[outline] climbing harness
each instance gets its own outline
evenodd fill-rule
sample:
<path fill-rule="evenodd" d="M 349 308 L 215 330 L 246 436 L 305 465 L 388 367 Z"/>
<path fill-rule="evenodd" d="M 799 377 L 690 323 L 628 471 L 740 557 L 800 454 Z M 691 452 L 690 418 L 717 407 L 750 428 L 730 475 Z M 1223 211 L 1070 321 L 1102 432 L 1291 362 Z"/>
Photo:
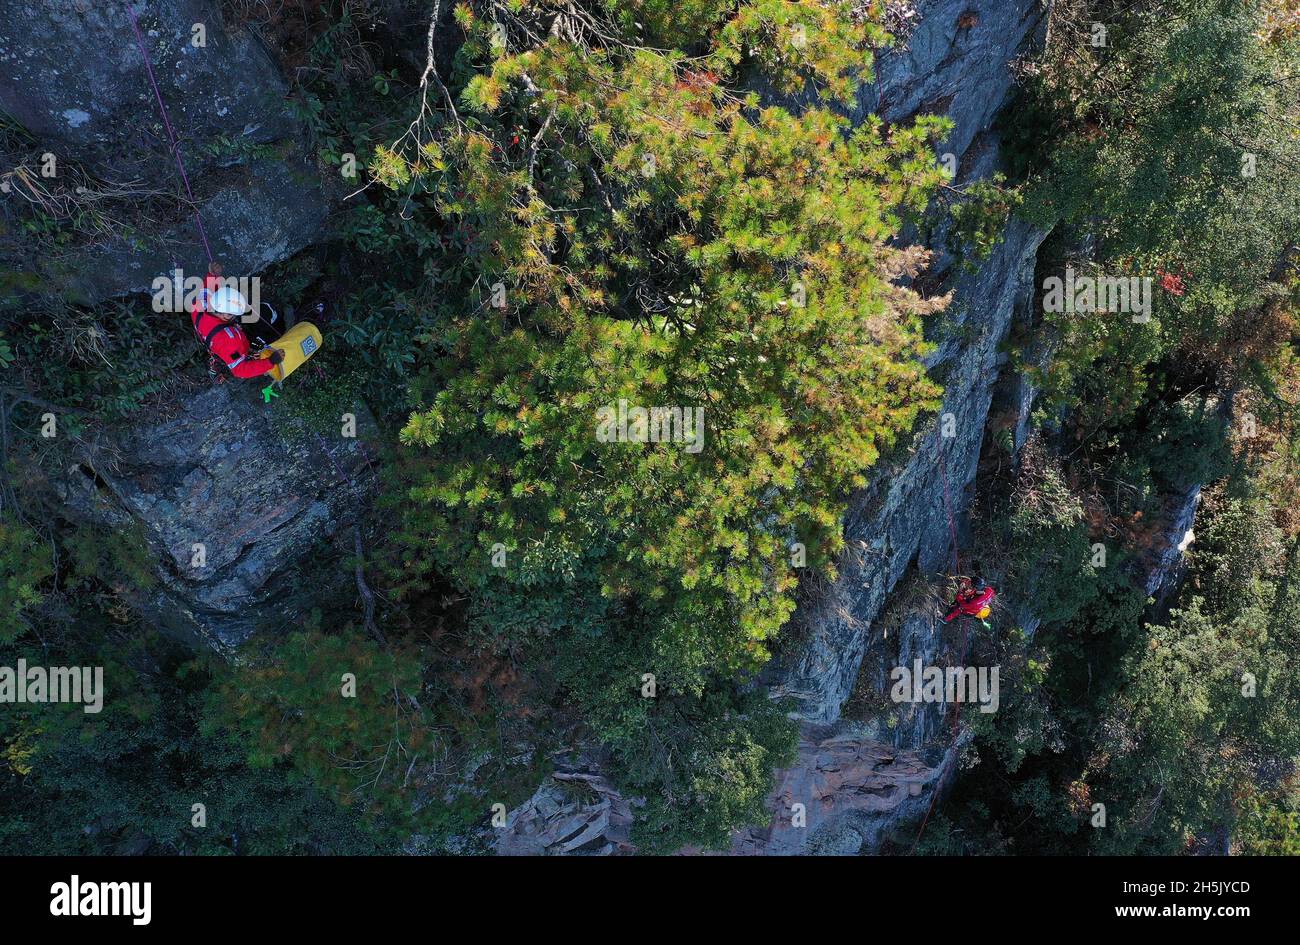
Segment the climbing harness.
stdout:
<path fill-rule="evenodd" d="M 133 5 L 128 2 L 127 9 L 132 28 L 167 135 L 171 151 L 173 155 L 202 240 L 210 271 L 215 261 L 198 206 L 191 188 L 178 140 L 160 91 Z M 300 322 L 274 342 L 266 345 L 261 350 L 279 350 L 283 361 L 268 372 L 278 385 L 319 350 L 324 342 L 320 332 L 311 322 Z M 214 358 L 231 370 L 252 357 L 258 357 L 262 351 L 245 355 L 230 363 L 216 357 L 212 347 L 212 340 L 223 330 L 240 331 L 233 322 L 222 319 L 207 306 L 207 290 L 204 289 L 204 312 L 221 322 L 205 335 L 199 329 L 199 319 L 191 312 L 191 319 L 196 331 L 210 356 L 209 373 L 216 377 Z M 271 401 L 264 391 L 265 403 Z"/>
<path fill-rule="evenodd" d="M 949 623 L 961 616 L 973 617 L 980 620 L 988 628 L 986 618 L 991 614 L 991 604 L 996 594 L 995 589 L 981 583 L 982 590 L 977 590 L 969 577 L 958 576 L 959 583 L 953 606 L 944 618 L 944 623 Z"/>

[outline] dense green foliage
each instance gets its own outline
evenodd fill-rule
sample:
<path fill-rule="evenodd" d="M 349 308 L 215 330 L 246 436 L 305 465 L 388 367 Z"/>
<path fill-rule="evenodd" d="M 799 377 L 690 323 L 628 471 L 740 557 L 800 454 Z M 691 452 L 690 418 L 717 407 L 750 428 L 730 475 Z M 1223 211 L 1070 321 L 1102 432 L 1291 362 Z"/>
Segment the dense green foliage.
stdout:
<path fill-rule="evenodd" d="M 0 522 L 0 573 L 3 577 L 3 584 L 0 588 L 0 643 L 9 643 L 24 631 L 25 623 L 23 612 L 41 599 L 39 587 L 52 573 L 51 554 L 35 532 L 13 519 Z"/>
<path fill-rule="evenodd" d="M 1294 720 L 1300 705 L 1295 683 L 1297 587 L 1295 538 L 1284 542 L 1266 500 L 1250 493 L 1247 479 L 1234 479 L 1208 498 L 1196 541 L 1189 553 L 1190 576 L 1177 607 L 1156 623 L 1143 625 L 1141 589 L 1096 590 L 1093 599 L 1017 656 L 1041 673 L 1041 685 L 1004 704 L 1005 713 L 979 743 L 980 764 L 960 782 L 946 824 L 925 840 L 925 851 L 1020 853 L 1175 853 L 1224 829 L 1244 843 L 1293 844 L 1294 823 L 1284 816 L 1291 793 L 1291 761 L 1300 751 Z M 1105 824 L 1097 822 L 1098 804 L 1104 805 Z"/>
<path fill-rule="evenodd" d="M 1171 367 L 1186 377 L 1203 370 L 1228 375 L 1268 350 L 1277 339 L 1261 326 L 1246 324 L 1242 313 L 1260 310 L 1277 297 L 1277 266 L 1282 250 L 1300 237 L 1300 139 L 1294 134 L 1300 91 L 1288 72 L 1296 57 L 1295 33 L 1266 33 L 1266 10 L 1275 5 L 1244 0 L 1177 0 L 1167 3 L 1066 2 L 1054 8 L 1055 41 L 1028 87 L 1023 114 L 1041 154 L 1027 187 L 1026 211 L 1036 218 L 1061 224 L 1076 240 L 1093 246 L 1088 258 L 1066 256 L 1078 266 L 1113 276 L 1142 275 L 1156 280 L 1153 322 L 1062 316 L 1051 320 L 1069 357 L 1054 359 L 1047 377 L 1051 387 L 1085 414 L 1087 424 L 1117 423 L 1141 404 L 1149 383 L 1169 385 L 1150 369 Z M 1108 23 L 1105 48 L 1095 48 L 1089 42 L 1093 22 Z"/>
<path fill-rule="evenodd" d="M 502 578 L 528 586 L 594 571 L 607 595 L 658 602 L 654 623 L 718 627 L 711 665 L 751 663 L 791 611 L 790 543 L 803 542 L 815 567 L 828 563 L 839 548 L 839 508 L 850 487 L 935 396 L 920 366 L 920 314 L 932 307 L 889 280 L 915 270 L 918 258 L 887 247 L 901 209 L 919 210 L 939 174 L 926 148 L 940 127 L 931 121 L 884 136 L 875 122 L 852 131 L 826 108 L 795 115 L 736 93 L 735 45 L 769 32 L 785 35 L 786 4 L 757 4 L 690 13 L 719 29 L 700 56 L 655 52 L 627 37 L 550 39 L 515 52 L 495 45 L 468 5 L 457 12 L 470 34 L 459 61 L 471 75 L 443 129 L 412 145 L 413 157 L 390 151 L 379 178 L 469 229 L 479 305 L 440 330 L 429 404 L 410 419 L 402 440 L 436 452 L 414 476 L 411 498 L 434 506 L 412 534 L 413 551 L 472 588 Z M 703 411 L 699 449 L 597 441 L 598 409 L 620 402 Z M 786 47 L 778 78 L 842 87 L 844 73 L 870 64 L 850 50 L 863 39 L 831 5 L 806 9 L 845 33 Z M 522 42 L 529 24 L 554 15 L 542 4 L 513 19 Z M 700 34 L 675 31 L 662 37 L 672 48 L 691 46 Z M 492 547 L 506 548 L 506 565 L 494 567 Z"/>
<path fill-rule="evenodd" d="M 23 526 L 0 529 L 6 554 L 15 549 L 21 563 L 3 558 L 4 573 L 29 581 L 21 590 L 26 612 L 18 637 L 0 638 L 0 665 L 102 667 L 102 710 L 87 714 L 81 704 L 7 703 L 0 719 L 0 852 L 32 854 L 197 854 L 372 853 L 380 850 L 375 834 L 313 785 L 290 780 L 286 766 L 251 767 L 242 741 L 218 724 L 208 704 L 215 683 L 230 672 L 218 659 L 203 660 L 132 616 L 131 591 L 148 583 L 145 550 L 137 541 L 82 526 L 55 537 L 64 553 L 57 576 L 52 569 L 48 543 Z"/>
<path fill-rule="evenodd" d="M 1225 0 L 1186 0 L 1158 4 L 1060 3 L 1055 10 L 1054 37 L 1028 87 L 1022 120 L 1037 133 L 1023 183 L 1028 212 L 1061 228 L 1040 258 L 1040 272 L 1071 264 L 1082 272 L 1158 275 L 1154 318 L 1145 324 L 1121 315 L 1047 315 L 1043 328 L 1057 344 L 1042 377 L 1050 394 L 1040 418 L 1046 443 L 1027 446 L 1016 481 L 986 484 L 990 540 L 1008 556 L 1010 591 L 1030 596 L 1044 624 L 1032 643 L 1014 639 L 1009 661 L 1037 679 L 980 736 L 973 771 L 959 781 L 953 804 L 921 846 L 924 851 L 1027 853 L 1177 853 L 1202 845 L 1275 853 L 1295 849 L 1294 760 L 1297 756 L 1295 523 L 1294 316 L 1300 285 L 1293 255 L 1300 232 L 1297 120 L 1297 31 L 1272 29 L 1263 5 Z M 1144 582 L 1164 544 L 1170 510 L 1184 503 L 1192 485 L 1209 484 L 1187 552 L 1188 578 L 1172 607 L 1148 608 Z M 1092 22 L 1108 26 L 1105 48 L 1087 42 Z"/>

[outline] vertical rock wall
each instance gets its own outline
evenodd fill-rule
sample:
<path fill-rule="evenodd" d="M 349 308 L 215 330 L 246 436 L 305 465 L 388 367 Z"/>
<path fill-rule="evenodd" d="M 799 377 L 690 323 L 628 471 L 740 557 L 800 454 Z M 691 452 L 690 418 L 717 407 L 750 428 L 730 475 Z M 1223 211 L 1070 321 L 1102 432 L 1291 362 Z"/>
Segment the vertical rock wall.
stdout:
<path fill-rule="evenodd" d="M 929 366 L 946 389 L 940 415 L 917 429 L 912 444 L 875 470 L 870 485 L 853 499 L 846 520 L 847 552 L 837 580 L 797 614 L 786 644 L 767 677 L 772 695 L 792 697 L 802 726 L 797 765 L 778 774 L 771 824 L 739 833 L 732 852 L 767 854 L 844 854 L 873 850 L 891 825 L 923 815 L 956 763 L 963 736 L 953 731 L 942 704 L 916 706 L 895 729 L 841 718 L 842 709 L 864 670 L 883 699 L 888 691 L 888 668 L 920 659 L 925 666 L 940 663 L 946 640 L 931 599 L 909 612 L 904 602 L 888 630 L 880 621 L 901 581 L 911 572 L 923 579 L 952 570 L 952 544 L 944 488 L 960 533 L 996 383 L 1005 358 L 1000 349 L 1015 319 L 1032 303 L 1035 257 L 1045 233 L 1013 218 L 994 252 L 970 271 L 957 266 L 938 235 L 936 270 L 955 293 Z M 957 3 L 931 0 L 915 5 L 920 18 L 905 47 L 883 57 L 875 85 L 863 92 L 862 109 L 898 122 L 920 113 L 946 114 L 955 125 L 943 147 L 958 157 L 961 182 L 984 178 L 997 168 L 999 142 L 990 125 L 1012 88 L 1012 61 L 1027 51 L 1045 25 L 1046 6 L 1038 0 L 994 0 Z M 805 826 L 794 826 L 794 804 L 802 804 Z M 941 436 L 945 418 L 952 436 Z"/>
<path fill-rule="evenodd" d="M 1020 221 L 1012 221 L 1001 244 L 976 272 L 963 274 L 957 281 L 952 310 L 958 315 L 950 324 L 954 339 L 945 343 L 934 359 L 946 385 L 942 413 L 917 431 L 917 442 L 906 456 L 877 468 L 869 487 L 853 498 L 844 531 L 850 547 L 837 581 L 798 617 L 790 648 L 783 653 L 772 676 L 773 692 L 795 698 L 800 717 L 823 725 L 834 722 L 853 687 L 871 631 L 893 588 L 913 565 L 927 574 L 951 569 L 952 542 L 945 502 L 945 483 L 954 516 L 960 518 L 966 503 L 966 487 L 973 481 L 994 386 L 1004 357 L 999 350 L 1016 311 L 1031 302 L 1034 254 L 1044 234 Z M 940 436 L 943 415 L 950 415 L 953 437 Z"/>
<path fill-rule="evenodd" d="M 321 587 L 321 571 L 311 559 L 323 540 L 354 523 L 375 484 L 366 440 L 377 436 L 373 421 L 359 405 L 357 437 L 339 437 L 340 426 L 322 430 L 296 419 L 280 399 L 265 405 L 256 389 L 229 384 L 195 389 L 168 415 L 110 434 L 85 447 L 80 463 L 68 472 L 63 485 L 65 502 L 76 517 L 115 528 L 140 529 L 159 565 L 157 586 L 141 592 L 139 606 L 161 626 L 227 653 L 258 631 L 282 632 L 296 625 L 312 606 L 322 606 L 335 590 L 351 605 L 357 594 L 352 586 Z"/>

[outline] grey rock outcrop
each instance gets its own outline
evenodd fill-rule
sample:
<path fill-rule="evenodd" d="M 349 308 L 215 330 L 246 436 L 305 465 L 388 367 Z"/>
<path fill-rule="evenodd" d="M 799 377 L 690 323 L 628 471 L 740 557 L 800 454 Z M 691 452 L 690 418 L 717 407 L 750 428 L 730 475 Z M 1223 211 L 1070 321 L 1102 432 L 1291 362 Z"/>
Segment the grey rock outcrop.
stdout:
<path fill-rule="evenodd" d="M 1043 0 L 917 0 L 915 25 L 901 42 L 878 59 L 875 83 L 862 89 L 854 118 L 859 121 L 873 113 L 890 122 L 904 121 L 918 114 L 943 114 L 953 123 L 952 131 L 941 149 L 961 158 L 992 121 L 1004 103 L 1014 79 L 1011 67 L 1045 26 L 1047 5 Z"/>
<path fill-rule="evenodd" d="M 745 829 L 736 835 L 730 852 L 737 855 L 854 855 L 865 846 L 878 847 L 884 830 L 894 822 L 921 817 L 932 803 L 941 778 L 960 752 L 961 742 L 937 750 L 937 755 L 896 747 L 881 741 L 859 723 L 842 721 L 832 726 L 805 725 L 801 731 L 796 764 L 777 773 L 777 784 L 769 803 L 774 818 L 766 827 Z"/>
<path fill-rule="evenodd" d="M 74 515 L 117 528 L 141 528 L 158 564 L 158 582 L 138 603 L 159 625 L 228 652 L 256 632 L 283 630 L 330 595 L 313 572 L 312 554 L 325 539 L 353 523 L 374 483 L 365 439 L 374 434 L 373 420 L 357 406 L 358 437 L 342 438 L 337 427 L 323 434 L 290 416 L 280 400 L 264 406 L 256 391 L 231 384 L 200 389 L 182 400 L 171 415 L 102 436 L 65 478 L 65 500 Z M 353 587 L 338 589 L 355 597 Z"/>
<path fill-rule="evenodd" d="M 500 855 L 619 855 L 633 852 L 630 837 L 634 804 L 622 796 L 599 771 L 598 766 L 588 761 L 579 760 L 559 766 L 539 787 L 529 800 L 510 812 L 503 828 L 492 831 L 495 852 Z"/>
<path fill-rule="evenodd" d="M 40 270 L 46 287 L 85 302 L 147 290 L 155 276 L 168 272 L 174 260 L 199 276 L 207 266 L 194 214 L 176 197 L 184 192 L 124 0 L 0 0 L 0 106 L 35 138 L 36 153 L 49 152 L 62 164 L 75 163 L 99 180 L 138 191 L 156 204 L 136 220 L 131 207 L 122 208 L 121 226 L 109 237 L 38 254 L 27 262 Z M 228 30 L 215 0 L 164 0 L 139 7 L 140 28 L 178 140 L 214 255 L 225 263 L 228 275 L 251 274 L 309 244 L 320 233 L 330 201 L 315 166 L 304 157 L 302 124 L 287 107 L 284 77 L 261 44 L 248 30 Z M 194 45 L 195 27 L 202 26 L 204 45 Z"/>

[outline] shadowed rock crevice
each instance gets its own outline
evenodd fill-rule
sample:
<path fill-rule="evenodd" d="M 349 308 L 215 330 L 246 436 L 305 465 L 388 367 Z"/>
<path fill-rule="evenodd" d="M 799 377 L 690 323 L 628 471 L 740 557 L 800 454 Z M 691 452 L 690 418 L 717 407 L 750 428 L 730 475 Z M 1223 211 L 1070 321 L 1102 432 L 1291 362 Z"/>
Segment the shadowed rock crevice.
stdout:
<path fill-rule="evenodd" d="M 257 631 L 281 629 L 302 617 L 309 605 L 319 606 L 320 581 L 311 577 L 319 544 L 357 520 L 376 482 L 363 442 L 377 434 L 372 417 L 360 407 L 349 408 L 358 416 L 358 438 L 330 437 L 327 441 L 295 417 L 278 400 L 267 406 L 232 384 L 198 389 L 181 404 L 175 415 L 109 433 L 65 484 L 67 505 L 75 515 L 113 527 L 139 524 L 155 553 L 161 587 L 141 603 L 146 612 L 173 631 L 201 638 L 222 651 L 237 646 Z M 344 601 L 352 586 L 338 582 Z"/>

